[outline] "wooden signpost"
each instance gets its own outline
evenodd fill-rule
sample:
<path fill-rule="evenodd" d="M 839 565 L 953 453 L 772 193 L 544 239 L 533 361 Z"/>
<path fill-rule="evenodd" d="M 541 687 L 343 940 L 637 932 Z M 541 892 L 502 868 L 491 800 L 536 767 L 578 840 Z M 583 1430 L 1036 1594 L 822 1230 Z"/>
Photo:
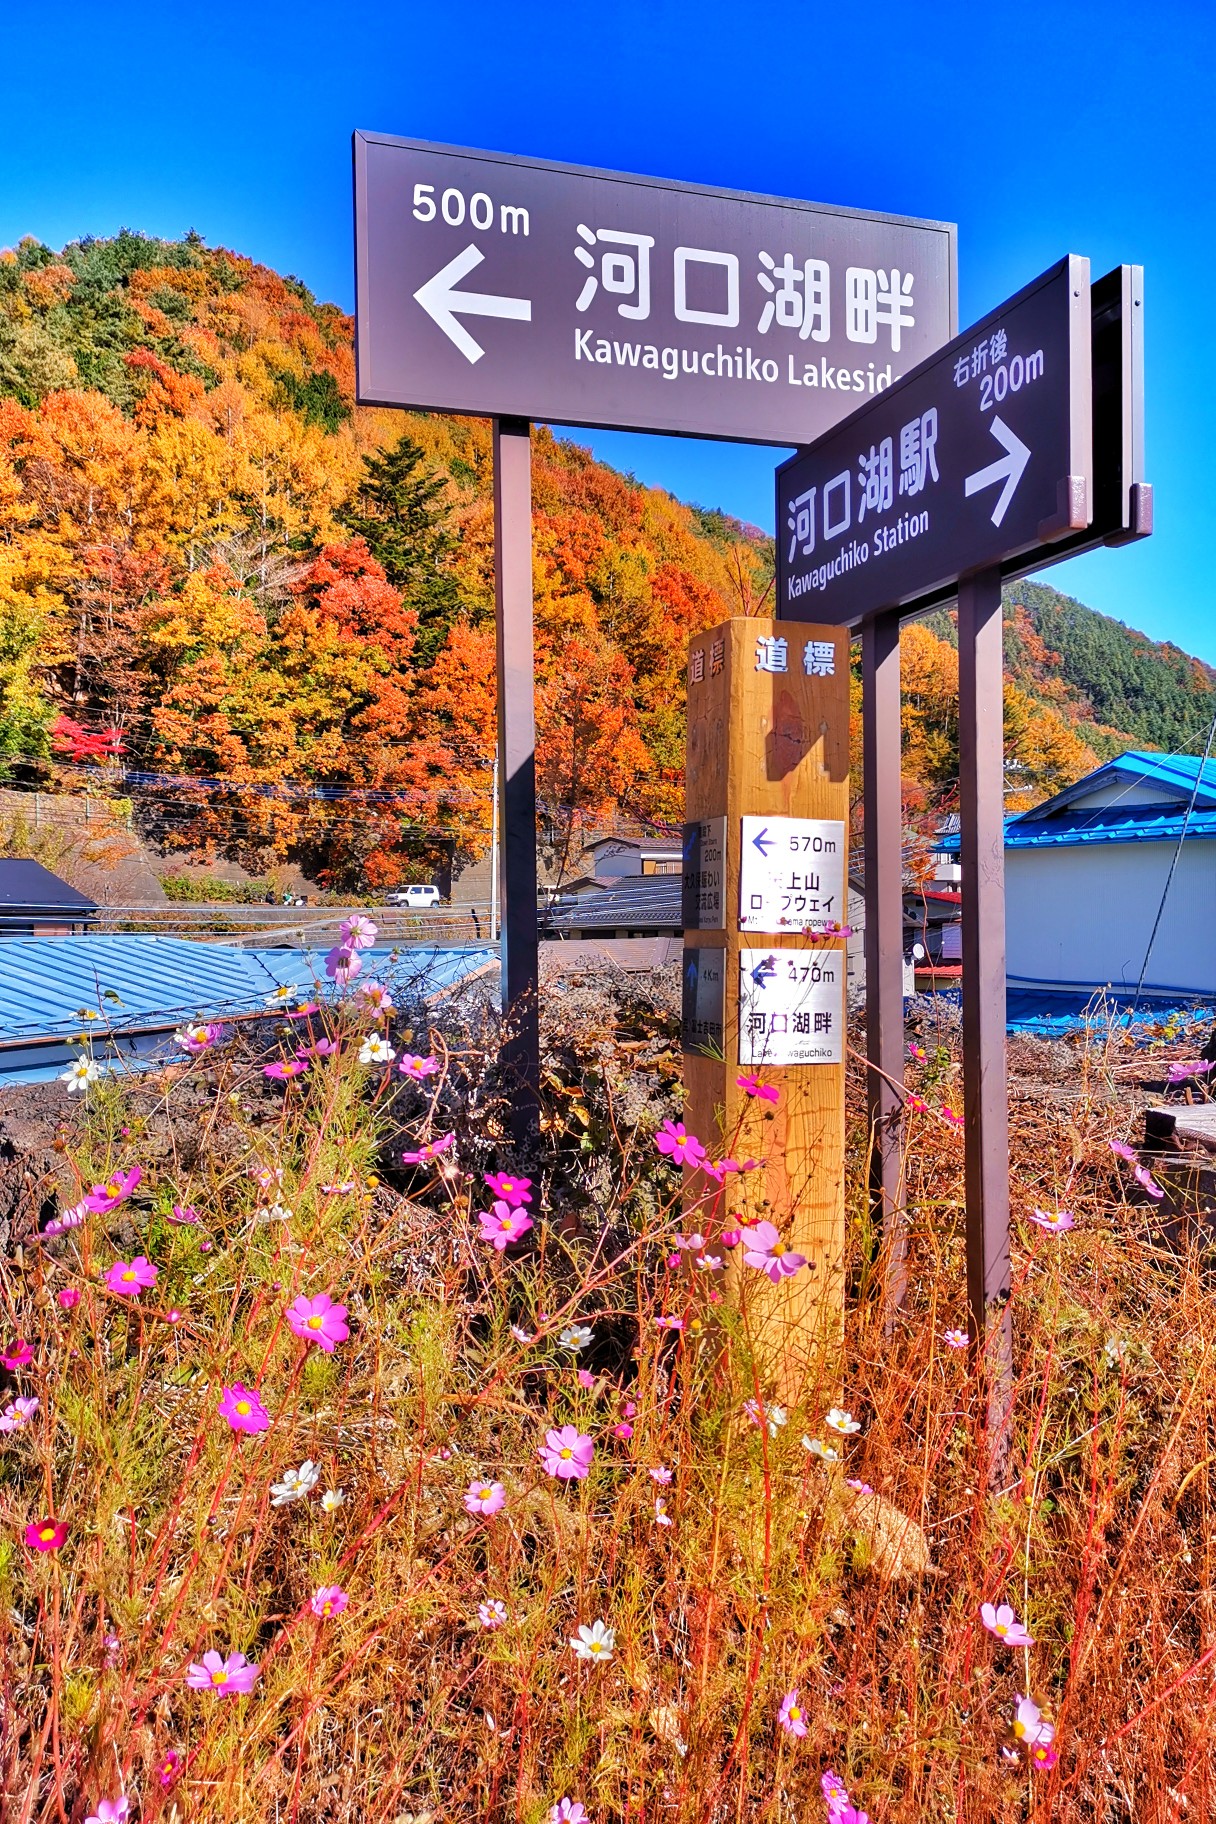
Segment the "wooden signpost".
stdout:
<path fill-rule="evenodd" d="M 762 1160 L 762 1169 L 725 1176 L 720 1206 L 731 1228 L 767 1220 L 810 1265 L 774 1286 L 758 1271 L 747 1274 L 748 1323 L 766 1376 L 781 1398 L 796 1399 L 818 1347 L 839 1335 L 843 1308 L 845 947 L 837 931 L 847 918 L 849 702 L 849 634 L 837 628 L 761 619 L 734 619 L 690 641 L 684 899 L 684 1020 L 686 1123 L 709 1147 L 711 1159 Z M 780 1092 L 777 1104 L 748 1094 L 737 1082 L 749 1075 Z M 689 1173 L 689 1198 L 702 1194 L 711 1180 Z M 732 1253 L 729 1276 L 744 1271 Z"/>

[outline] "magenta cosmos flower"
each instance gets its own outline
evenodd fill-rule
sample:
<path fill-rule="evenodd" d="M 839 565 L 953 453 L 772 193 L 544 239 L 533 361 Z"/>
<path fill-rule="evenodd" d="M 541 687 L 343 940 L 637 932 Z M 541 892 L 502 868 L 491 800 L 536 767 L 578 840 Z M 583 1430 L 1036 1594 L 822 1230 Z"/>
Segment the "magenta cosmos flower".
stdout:
<path fill-rule="evenodd" d="M 24 1535 L 25 1542 L 31 1549 L 41 1552 L 56 1550 L 62 1545 L 67 1536 L 68 1528 L 66 1523 L 49 1516 L 39 1521 L 30 1524 L 25 1528 Z"/>
<path fill-rule="evenodd" d="M 299 1057 L 290 1060 L 278 1060 L 263 1068 L 263 1075 L 268 1079 L 278 1081 L 291 1080 L 303 1074 L 309 1067 L 307 1060 Z"/>
<path fill-rule="evenodd" d="M 6 1368 L 12 1370 L 25 1366 L 33 1359 L 34 1350 L 24 1337 L 17 1337 L 0 1352 L 0 1362 Z"/>
<path fill-rule="evenodd" d="M 439 1072 L 440 1067 L 437 1059 L 432 1056 L 419 1056 L 405 1053 L 400 1060 L 397 1067 L 400 1073 L 416 1081 L 420 1081 Z"/>
<path fill-rule="evenodd" d="M 589 1816 L 581 1802 L 565 1797 L 552 1806 L 549 1813 L 549 1824 L 591 1824 Z"/>
<path fill-rule="evenodd" d="M 485 1174 L 484 1181 L 494 1197 L 515 1208 L 532 1203 L 531 1188 L 532 1182 L 528 1177 L 515 1176 L 504 1173 Z"/>
<path fill-rule="evenodd" d="M 796 1687 L 785 1695 L 780 1707 L 778 1720 L 787 1733 L 799 1738 L 803 1737 L 808 1733 L 808 1729 L 803 1709 L 798 1705 L 798 1691 Z"/>
<path fill-rule="evenodd" d="M 779 1100 L 781 1091 L 775 1086 L 762 1084 L 754 1073 L 748 1073 L 739 1076 L 735 1081 L 748 1097 L 776 1104 Z"/>
<path fill-rule="evenodd" d="M 332 1353 L 336 1345 L 349 1339 L 350 1331 L 346 1322 L 347 1306 L 337 1303 L 325 1292 L 310 1298 L 303 1295 L 296 1298 L 286 1313 L 289 1326 L 297 1337 L 316 1346 L 326 1353 Z"/>
<path fill-rule="evenodd" d="M 821 1777 L 821 1792 L 828 1810 L 829 1819 L 834 1820 L 842 1809 L 850 1803 L 848 1791 L 844 1784 L 832 1770 L 825 1770 Z"/>
<path fill-rule="evenodd" d="M 1111 1151 L 1129 1163 L 1135 1163 L 1138 1156 L 1135 1149 L 1123 1142 L 1113 1140 L 1109 1142 Z"/>
<path fill-rule="evenodd" d="M 1018 1619 L 1012 1607 L 1006 1603 L 996 1605 L 986 1602 L 981 1604 L 980 1614 L 984 1627 L 1006 1645 L 1012 1647 L 1031 1647 L 1035 1642 Z"/>
<path fill-rule="evenodd" d="M 689 1134 L 683 1123 L 666 1120 L 655 1136 L 655 1147 L 677 1165 L 701 1166 L 707 1157 L 707 1151 L 703 1144 L 696 1136 Z"/>
<path fill-rule="evenodd" d="M 559 1429 L 547 1430 L 545 1444 L 537 1449 L 545 1472 L 560 1479 L 585 1478 L 589 1472 L 594 1452 L 594 1441 L 589 1435 L 580 1434 L 575 1426 L 567 1424 Z"/>
<path fill-rule="evenodd" d="M 1159 1200 L 1164 1198 L 1165 1192 L 1146 1168 L 1138 1164 L 1133 1169 L 1133 1176 L 1151 1198 Z"/>
<path fill-rule="evenodd" d="M 406 1164 L 429 1164 L 450 1148 L 455 1140 L 455 1133 L 450 1131 L 436 1140 L 423 1143 L 418 1149 L 402 1153 L 402 1162 Z"/>
<path fill-rule="evenodd" d="M 1075 1218 L 1071 1212 L 1064 1210 L 1049 1212 L 1036 1208 L 1029 1218 L 1032 1222 L 1050 1232 L 1059 1233 L 1065 1232 L 1075 1226 Z"/>
<path fill-rule="evenodd" d="M 224 1387 L 218 1411 L 235 1431 L 249 1433 L 259 1433 L 269 1429 L 272 1421 L 268 1412 L 256 1391 L 245 1388 L 243 1384 L 238 1383 Z"/>
<path fill-rule="evenodd" d="M 506 1498 L 505 1489 L 501 1483 L 476 1478 L 470 1485 L 463 1498 L 465 1508 L 468 1513 L 489 1516 L 499 1513 L 505 1504 Z"/>
<path fill-rule="evenodd" d="M 782 1242 L 778 1231 L 772 1223 L 763 1221 L 753 1226 L 744 1227 L 741 1232 L 745 1262 L 765 1273 L 776 1286 L 782 1278 L 793 1274 L 806 1264 L 806 1257 L 789 1248 Z"/>
<path fill-rule="evenodd" d="M 322 1619 L 327 1619 L 344 1611 L 349 1604 L 349 1596 L 339 1585 L 319 1587 L 311 1599 L 310 1604 L 313 1614 Z"/>
<path fill-rule="evenodd" d="M 512 1207 L 503 1201 L 496 1201 L 492 1213 L 479 1211 L 478 1220 L 481 1225 L 480 1239 L 489 1243 L 500 1252 L 524 1235 L 534 1225 L 524 1209 Z"/>
<path fill-rule="evenodd" d="M 91 1211 L 97 1213 L 107 1213 L 128 1199 L 142 1180 L 142 1169 L 137 1165 L 124 1172 L 116 1172 L 102 1184 L 95 1184 L 82 1202 Z"/>
<path fill-rule="evenodd" d="M 222 1025 L 212 1022 L 201 1022 L 184 1027 L 174 1034 L 175 1042 L 192 1055 L 199 1055 L 224 1037 L 224 1029 Z"/>
<path fill-rule="evenodd" d="M 136 1297 L 145 1289 L 155 1287 L 159 1269 L 144 1256 L 139 1255 L 129 1262 L 119 1260 L 112 1264 L 104 1276 L 104 1283 L 109 1291 L 122 1297 Z"/>
<path fill-rule="evenodd" d="M 233 1653 L 224 1658 L 214 1649 L 204 1654 L 202 1662 L 189 1664 L 186 1683 L 193 1689 L 211 1690 L 224 1697 L 249 1694 L 260 1674 L 257 1662 L 249 1662 L 241 1653 Z"/>
<path fill-rule="evenodd" d="M 79 1302 L 80 1296 L 79 1289 L 72 1287 L 61 1289 L 57 1294 L 57 1301 L 62 1309 L 70 1310 Z M 5 1359 L 0 1356 L 0 1360 Z"/>
<path fill-rule="evenodd" d="M 174 1203 L 166 1220 L 177 1226 L 191 1226 L 198 1225 L 200 1220 L 197 1211 L 194 1207 Z"/>

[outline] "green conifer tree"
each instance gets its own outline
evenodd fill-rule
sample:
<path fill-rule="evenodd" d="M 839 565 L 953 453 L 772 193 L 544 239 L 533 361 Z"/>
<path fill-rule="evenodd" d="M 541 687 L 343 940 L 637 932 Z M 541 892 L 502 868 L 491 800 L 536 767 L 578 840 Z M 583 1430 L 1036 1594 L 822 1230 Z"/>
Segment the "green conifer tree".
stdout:
<path fill-rule="evenodd" d="M 445 500 L 446 480 L 425 466 L 422 449 L 405 433 L 389 451 L 365 458 L 362 484 L 343 517 L 351 533 L 362 537 L 385 571 L 388 581 L 402 592 L 405 602 L 419 614 L 417 653 L 422 664 L 429 664 L 442 645 L 457 613 L 459 599 L 456 578 L 445 561 L 454 543 L 446 524 L 449 508 Z"/>

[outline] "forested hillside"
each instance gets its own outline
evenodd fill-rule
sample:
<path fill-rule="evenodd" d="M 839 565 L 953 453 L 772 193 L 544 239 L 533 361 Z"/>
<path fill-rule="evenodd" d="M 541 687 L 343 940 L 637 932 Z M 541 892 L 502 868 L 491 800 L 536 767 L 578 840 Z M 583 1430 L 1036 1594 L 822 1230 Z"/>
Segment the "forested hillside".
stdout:
<path fill-rule="evenodd" d="M 300 284 L 191 235 L 173 244 L 126 233 L 53 251 L 31 240 L 0 255 L 0 774 L 13 785 L 104 786 L 133 799 L 141 826 L 162 847 L 224 852 L 257 868 L 288 856 L 333 884 L 382 886 L 423 871 L 442 847 L 466 857 L 484 850 L 489 834 L 494 711 L 490 438 L 486 422 L 355 410 L 350 319 Z M 683 754 L 683 658 L 690 631 L 764 606 L 772 574 L 772 544 L 735 522 L 643 487 L 541 431 L 534 440 L 539 785 L 546 837 L 559 852 L 588 822 L 679 819 Z M 1114 746 L 1190 744 L 1212 695 L 1212 673 L 1042 588 L 1017 589 L 1008 627 L 1007 746 L 1028 802 L 1078 775 Z M 928 811 L 951 796 L 956 765 L 957 657 L 946 621 L 905 635 L 905 763 L 910 807 Z"/>

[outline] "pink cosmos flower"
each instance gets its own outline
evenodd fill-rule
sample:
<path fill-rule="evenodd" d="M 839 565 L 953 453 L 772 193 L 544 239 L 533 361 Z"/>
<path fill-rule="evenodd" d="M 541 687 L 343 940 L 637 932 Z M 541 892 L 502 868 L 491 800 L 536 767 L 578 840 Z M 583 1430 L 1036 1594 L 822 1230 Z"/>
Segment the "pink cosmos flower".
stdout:
<path fill-rule="evenodd" d="M 780 1707 L 778 1719 L 783 1729 L 789 1734 L 797 1738 L 805 1737 L 808 1732 L 808 1728 L 803 1710 L 798 1703 L 798 1691 L 796 1687 L 785 1694 Z"/>
<path fill-rule="evenodd" d="M 91 1211 L 97 1213 L 107 1213 L 128 1199 L 142 1180 L 142 1169 L 137 1165 L 124 1172 L 116 1172 L 103 1184 L 96 1184 L 83 1200 L 84 1205 Z"/>
<path fill-rule="evenodd" d="M 408 1054 L 402 1056 L 397 1067 L 400 1073 L 416 1081 L 420 1081 L 439 1072 L 440 1068 L 438 1060 L 432 1056 L 425 1057 Z"/>
<path fill-rule="evenodd" d="M 585 1389 L 593 1389 L 596 1384 L 596 1376 L 591 1372 L 584 1369 L 578 1369 L 576 1375 L 578 1384 Z"/>
<path fill-rule="evenodd" d="M 0 1353 L 0 1362 L 6 1368 L 13 1370 L 25 1366 L 33 1359 L 34 1351 L 31 1345 L 22 1337 L 17 1337 L 13 1342 L 5 1347 L 4 1351 Z"/>
<path fill-rule="evenodd" d="M 278 1060 L 263 1068 L 263 1074 L 267 1079 L 279 1081 L 291 1080 L 303 1074 L 309 1067 L 308 1061 L 301 1057 L 288 1060 Z"/>
<path fill-rule="evenodd" d="M 519 1207 L 532 1202 L 531 1189 L 532 1182 L 529 1178 L 512 1176 L 504 1173 L 485 1174 L 484 1182 L 494 1197 L 503 1201 L 512 1207 Z"/>
<path fill-rule="evenodd" d="M 806 1264 L 806 1257 L 783 1244 L 776 1226 L 765 1220 L 755 1225 L 744 1227 L 741 1232 L 745 1262 L 765 1273 L 774 1285 L 779 1284 L 782 1278 L 793 1274 Z"/>
<path fill-rule="evenodd" d="M 1206 1075 L 1216 1069 L 1216 1065 L 1209 1061 L 1175 1062 L 1170 1068 L 1167 1079 L 1171 1085 L 1187 1081 L 1195 1077 Z"/>
<path fill-rule="evenodd" d="M 488 1630 L 495 1630 L 503 1625 L 507 1618 L 506 1605 L 496 1598 L 482 1602 L 478 1607 L 478 1616 L 482 1626 Z"/>
<path fill-rule="evenodd" d="M 363 968 L 362 958 L 353 947 L 339 945 L 327 952 L 324 961 L 325 973 L 340 986 L 346 986 Z"/>
<path fill-rule="evenodd" d="M 362 914 L 355 914 L 343 920 L 339 928 L 342 945 L 356 951 L 365 949 L 374 945 L 378 932 L 378 927 L 370 918 Z"/>
<path fill-rule="evenodd" d="M 40 1402 L 36 1396 L 19 1397 L 8 1404 L 0 1414 L 0 1432 L 9 1432 L 23 1428 L 36 1415 Z"/>
<path fill-rule="evenodd" d="M 1075 1226 L 1075 1218 L 1071 1212 L 1064 1210 L 1049 1212 L 1036 1208 L 1029 1219 L 1037 1225 L 1053 1233 L 1065 1232 Z"/>
<path fill-rule="evenodd" d="M 282 1167 L 272 1167 L 253 1165 L 247 1169 L 261 1190 L 269 1190 L 282 1183 L 283 1171 Z"/>
<path fill-rule="evenodd" d="M 320 1586 L 312 1597 L 310 1603 L 313 1614 L 322 1619 L 327 1619 L 344 1611 L 349 1604 L 349 1596 L 339 1585 Z"/>
<path fill-rule="evenodd" d="M 1116 1155 L 1128 1162 L 1134 1164 L 1138 1157 L 1136 1150 L 1123 1142 L 1113 1140 L 1109 1142 L 1110 1148 Z"/>
<path fill-rule="evenodd" d="M 846 1478 L 846 1487 L 856 1493 L 869 1495 L 874 1493 L 873 1487 L 862 1480 L 854 1478 Z"/>
<path fill-rule="evenodd" d="M 670 1483 L 672 1479 L 672 1472 L 663 1464 L 651 1468 L 648 1472 L 652 1479 L 662 1485 Z"/>
<path fill-rule="evenodd" d="M 742 1169 L 736 1161 L 730 1158 L 725 1158 L 717 1163 L 704 1162 L 702 1168 L 706 1174 L 720 1184 L 724 1182 L 726 1176 L 738 1173 Z"/>
<path fill-rule="evenodd" d="M 417 1150 L 402 1152 L 402 1162 L 406 1164 L 426 1164 L 431 1162 L 451 1147 L 455 1140 L 455 1132 L 448 1132 L 437 1140 L 423 1143 Z"/>
<path fill-rule="evenodd" d="M 927 1102 L 922 1098 L 915 1094 L 908 1094 L 905 1098 L 905 1106 L 909 1109 L 921 1112 L 927 1112 L 928 1108 Z"/>
<path fill-rule="evenodd" d="M 30 1524 L 25 1528 L 24 1537 L 26 1545 L 35 1551 L 44 1552 L 56 1550 L 63 1544 L 68 1532 L 68 1524 L 49 1516 L 39 1521 Z"/>
<path fill-rule="evenodd" d="M 306 1343 L 315 1344 L 323 1353 L 333 1353 L 336 1345 L 347 1340 L 350 1334 L 346 1320 L 348 1307 L 337 1303 L 326 1293 L 320 1293 L 311 1298 L 300 1294 L 286 1311 L 288 1324 L 295 1335 Z"/>
<path fill-rule="evenodd" d="M 369 980 L 360 985 L 358 992 L 360 997 L 378 1014 L 387 1014 L 396 1010 L 390 987 L 377 981 Z"/>
<path fill-rule="evenodd" d="M 298 1021 L 312 1016 L 320 1011 L 319 1004 L 314 1001 L 286 1010 L 283 1015 L 286 1021 Z"/>
<path fill-rule="evenodd" d="M 506 1499 L 505 1490 L 500 1482 L 475 1479 L 470 1485 L 463 1498 L 465 1510 L 470 1513 L 491 1516 L 499 1512 L 505 1504 Z"/>
<path fill-rule="evenodd" d="M 339 1049 L 337 1041 L 329 1038 L 320 1038 L 312 1046 L 300 1048 L 295 1055 L 300 1060 L 328 1057 L 335 1054 Z"/>
<path fill-rule="evenodd" d="M 545 1444 L 537 1449 L 544 1470 L 549 1474 L 560 1479 L 583 1479 L 589 1473 L 594 1451 L 594 1443 L 591 1436 L 579 1433 L 576 1427 L 568 1424 L 560 1428 L 547 1430 Z"/>
<path fill-rule="evenodd" d="M 909 1058 L 920 1061 L 924 1061 L 927 1055 L 924 1049 L 910 1040 L 907 1045 L 907 1051 Z"/>
<path fill-rule="evenodd" d="M 967 1331 L 962 1329 L 948 1329 L 942 1333 L 942 1339 L 951 1349 L 966 1349 L 969 1344 L 969 1337 Z"/>
<path fill-rule="evenodd" d="M 496 1250 L 502 1252 L 512 1243 L 521 1238 L 533 1225 L 531 1219 L 522 1208 L 513 1208 L 505 1202 L 499 1201 L 493 1205 L 493 1212 L 479 1212 L 478 1220 L 481 1225 L 480 1239 L 491 1244 Z"/>
<path fill-rule="evenodd" d="M 745 1073 L 736 1079 L 737 1086 L 749 1097 L 775 1104 L 779 1102 L 780 1092 L 776 1086 L 762 1084 L 754 1073 Z"/>
<path fill-rule="evenodd" d="M 670 1315 L 661 1315 L 655 1319 L 657 1327 L 674 1331 L 682 1331 L 685 1327 L 685 1321 L 681 1318 Z"/>
<path fill-rule="evenodd" d="M 677 1250 L 692 1251 L 699 1251 L 705 1247 L 705 1238 L 700 1232 L 695 1231 L 687 1235 L 679 1233 L 673 1238 Z"/>
<path fill-rule="evenodd" d="M 826 1770 L 820 1779 L 821 1792 L 827 1807 L 829 1819 L 834 1823 L 840 1811 L 850 1803 L 848 1791 L 837 1775 L 831 1770 Z"/>
<path fill-rule="evenodd" d="M 328 1196 L 347 1195 L 357 1190 L 357 1181 L 353 1180 L 342 1181 L 324 1184 L 320 1186 L 321 1193 Z"/>
<path fill-rule="evenodd" d="M 1004 1644 L 1016 1648 L 1033 1646 L 1034 1642 L 1022 1623 L 1018 1621 L 1011 1605 L 1004 1603 L 995 1606 L 990 1602 L 981 1603 L 980 1613 L 983 1626 Z"/>
<path fill-rule="evenodd" d="M 654 1524 L 664 1527 L 669 1527 L 675 1524 L 667 1512 L 665 1499 L 661 1497 L 654 1497 Z"/>
<path fill-rule="evenodd" d="M 694 1167 L 701 1165 L 707 1156 L 706 1148 L 698 1138 L 688 1133 L 683 1123 L 666 1120 L 656 1135 L 654 1144 L 659 1151 L 678 1165 L 688 1164 Z"/>
<path fill-rule="evenodd" d="M 612 1427 L 612 1435 L 623 1441 L 628 1441 L 634 1434 L 634 1427 L 625 1420 Z"/>
<path fill-rule="evenodd" d="M 192 1206 L 186 1206 L 174 1203 L 166 1220 L 175 1225 L 182 1226 L 190 1226 L 197 1225 L 200 1220 L 196 1209 Z"/>
<path fill-rule="evenodd" d="M 175 1042 L 191 1055 L 198 1055 L 221 1040 L 224 1035 L 223 1025 L 211 1022 L 201 1022 L 183 1028 L 174 1034 Z"/>
<path fill-rule="evenodd" d="M 1146 1168 L 1138 1164 L 1133 1168 L 1133 1176 L 1151 1198 L 1158 1200 L 1164 1198 L 1165 1192 Z"/>
<path fill-rule="evenodd" d="M 159 1269 L 140 1254 L 129 1262 L 119 1260 L 112 1264 L 104 1276 L 104 1283 L 110 1292 L 122 1297 L 137 1297 L 142 1291 L 155 1285 Z"/>
<path fill-rule="evenodd" d="M 121 1796 L 115 1800 L 104 1799 L 99 1802 L 97 1811 L 86 1817 L 85 1824 L 126 1824 L 129 1814 L 129 1799 Z"/>
<path fill-rule="evenodd" d="M 79 1302 L 80 1292 L 78 1288 L 71 1287 L 60 1290 L 57 1296 L 57 1301 L 63 1310 L 70 1310 Z M 5 1359 L 0 1356 L 0 1360 Z"/>
<path fill-rule="evenodd" d="M 549 1824 L 591 1824 L 589 1816 L 581 1802 L 573 1800 L 564 1796 L 560 1801 L 552 1806 L 549 1813 Z"/>
<path fill-rule="evenodd" d="M 85 1201 L 61 1210 L 57 1217 L 48 1222 L 42 1233 L 44 1237 L 50 1238 L 82 1225 L 90 1211 Z"/>
<path fill-rule="evenodd" d="M 1053 1742 L 1055 1733 L 1054 1724 L 1046 1718 L 1040 1708 L 1030 1697 L 1018 1694 L 1013 1729 L 1015 1737 L 1026 1747 L 1032 1749 L 1039 1744 L 1049 1745 Z"/>
<path fill-rule="evenodd" d="M 259 1433 L 269 1429 L 272 1421 L 270 1415 L 256 1391 L 245 1388 L 241 1383 L 224 1387 L 218 1411 L 235 1431 L 249 1433 Z"/>
<path fill-rule="evenodd" d="M 224 1658 L 214 1649 L 204 1654 L 202 1663 L 190 1663 L 186 1683 L 193 1689 L 210 1690 L 223 1697 L 249 1694 L 260 1674 L 257 1662 L 249 1662 L 241 1653 L 233 1653 Z"/>

